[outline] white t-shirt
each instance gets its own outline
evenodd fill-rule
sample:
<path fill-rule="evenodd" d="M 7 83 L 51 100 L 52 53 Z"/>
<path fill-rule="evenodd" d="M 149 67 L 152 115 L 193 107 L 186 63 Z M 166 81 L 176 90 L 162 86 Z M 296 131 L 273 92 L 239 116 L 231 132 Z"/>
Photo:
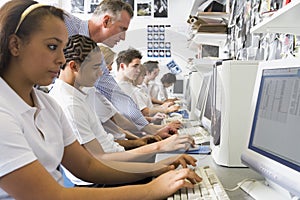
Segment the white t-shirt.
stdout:
<path fill-rule="evenodd" d="M 105 131 L 113 134 L 115 140 L 123 140 L 126 138 L 125 134 L 121 133 L 118 127 L 111 119 L 117 112 L 116 108 L 107 100 L 105 96 L 96 90 L 92 87 L 86 88 L 88 87 L 84 88 L 82 90 L 88 94 L 88 100 L 90 104 L 91 105 L 95 105 L 94 110 L 96 114 L 100 120 Z M 94 93 L 95 94 L 90 94 L 90 93 Z"/>
<path fill-rule="evenodd" d="M 166 88 L 165 89 L 162 83 L 152 83 L 148 85 L 149 91 L 149 95 L 150 93 L 151 98 L 153 98 L 157 99 L 161 101 L 164 101 L 168 99 L 168 94 Z"/>
<path fill-rule="evenodd" d="M 56 181 L 63 185 L 62 175 L 57 169 L 61 162 L 64 151 L 64 147 L 69 145 L 76 141 L 71 127 L 60 106 L 50 97 L 44 92 L 33 89 L 32 94 L 35 106 L 34 108 L 25 103 L 9 86 L 1 77 L 0 79 L 0 136 L 0 147 L 1 151 L 0 156 L 0 178 L 5 175 L 26 165 L 36 160 L 40 162 Z M 0 187 L 0 199 L 14 199 L 4 192 Z"/>
<path fill-rule="evenodd" d="M 125 151 L 124 147 L 120 146 L 119 144 L 114 141 L 114 137 L 110 134 L 105 131 L 93 109 L 94 105 L 89 104 L 93 102 L 88 99 L 89 98 L 93 99 L 94 97 L 89 96 L 85 93 L 78 90 L 72 86 L 58 79 L 56 79 L 54 84 L 49 94 L 57 100 L 57 101 L 62 107 L 65 112 L 67 117 L 71 123 L 74 133 L 75 133 L 80 144 L 84 144 L 96 138 L 101 145 L 103 149 L 106 153 L 111 152 L 118 152 Z M 70 175 L 67 171 L 66 175 L 73 183 L 78 185 L 87 183 L 81 181 L 73 176 L 68 176 Z M 89 95 L 95 94 L 93 92 L 89 92 Z"/>
<path fill-rule="evenodd" d="M 118 83 L 120 87 L 123 91 L 125 93 L 131 97 L 135 102 L 138 106 L 140 110 L 142 110 L 147 107 L 148 107 L 147 102 L 147 97 L 141 93 L 141 89 L 135 86 L 131 83 L 127 81 L 119 81 Z"/>

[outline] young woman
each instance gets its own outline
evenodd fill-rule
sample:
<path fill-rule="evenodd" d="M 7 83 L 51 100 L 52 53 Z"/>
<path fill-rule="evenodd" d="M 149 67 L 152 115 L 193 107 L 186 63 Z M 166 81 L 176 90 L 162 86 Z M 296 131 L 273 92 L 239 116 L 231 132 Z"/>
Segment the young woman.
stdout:
<path fill-rule="evenodd" d="M 189 169 L 173 170 L 182 159 L 162 169 L 155 171 L 150 175 L 158 175 L 166 171 L 171 170 L 160 176 L 153 181 L 145 185 L 126 186 L 106 189 L 78 188 L 62 188 L 62 177 L 57 168 L 61 163 L 76 176 L 86 181 L 98 183 L 124 183 L 145 178 L 145 174 L 120 172 L 100 162 L 94 158 L 76 142 L 75 137 L 69 124 L 61 109 L 49 95 L 33 88 L 35 84 L 43 86 L 51 83 L 53 79 L 58 76 L 60 66 L 65 63 L 63 49 L 67 41 L 67 31 L 64 24 L 62 11 L 51 6 L 43 6 L 34 1 L 13 0 L 1 6 L 0 13 L 0 124 L 0 147 L 1 151 L 0 158 L 0 199 L 59 199 L 163 199 L 182 187 L 192 187 L 192 183 L 184 181 L 188 177 L 193 183 L 202 179 Z"/>

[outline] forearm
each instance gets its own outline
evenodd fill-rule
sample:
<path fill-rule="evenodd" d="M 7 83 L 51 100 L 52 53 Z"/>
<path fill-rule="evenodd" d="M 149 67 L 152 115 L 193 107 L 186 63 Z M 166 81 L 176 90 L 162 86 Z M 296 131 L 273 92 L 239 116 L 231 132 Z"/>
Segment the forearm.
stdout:
<path fill-rule="evenodd" d="M 124 128 L 122 129 L 129 130 L 135 132 L 139 132 L 139 131 L 136 127 L 132 122 L 122 115 L 118 113 L 117 113 L 113 116 L 113 120 L 118 126 Z"/>
<path fill-rule="evenodd" d="M 146 144 L 141 141 L 136 139 L 132 140 L 116 140 L 116 142 L 117 142 L 126 149 L 126 150 L 136 148 L 144 145 Z"/>
<path fill-rule="evenodd" d="M 159 100 L 155 98 L 151 98 L 151 100 L 153 104 L 157 104 L 161 105 L 165 102 Z"/>
<path fill-rule="evenodd" d="M 71 199 L 75 200 L 88 199 L 95 199 L 95 200 L 99 199 L 116 200 L 114 199 L 123 200 L 127 200 L 129 199 L 134 200 L 138 200 L 142 199 L 145 200 L 158 199 L 158 198 L 153 196 L 153 193 L 151 189 L 146 185 L 133 185 L 129 186 L 116 187 L 108 188 L 70 188 L 66 189 L 67 191 L 62 199 Z"/>
<path fill-rule="evenodd" d="M 143 128 L 142 131 L 146 132 L 147 134 L 156 135 L 156 132 L 163 127 L 163 125 L 159 125 L 149 124 Z"/>

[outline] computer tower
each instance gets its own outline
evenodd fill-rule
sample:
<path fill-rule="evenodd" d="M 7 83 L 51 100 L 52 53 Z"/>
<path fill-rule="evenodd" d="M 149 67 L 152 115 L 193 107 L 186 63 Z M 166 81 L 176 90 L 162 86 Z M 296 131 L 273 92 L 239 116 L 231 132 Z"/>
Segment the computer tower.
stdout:
<path fill-rule="evenodd" d="M 212 150 L 212 159 L 219 165 L 230 167 L 245 167 L 241 162 L 241 154 L 246 147 L 247 140 L 251 124 L 249 113 L 256 75 L 258 66 L 258 62 L 254 61 L 244 61 L 230 60 L 228 61 L 223 61 L 220 66 L 215 65 L 213 72 L 213 91 L 209 91 L 212 93 L 212 109 L 211 132 L 211 141 L 210 145 Z"/>

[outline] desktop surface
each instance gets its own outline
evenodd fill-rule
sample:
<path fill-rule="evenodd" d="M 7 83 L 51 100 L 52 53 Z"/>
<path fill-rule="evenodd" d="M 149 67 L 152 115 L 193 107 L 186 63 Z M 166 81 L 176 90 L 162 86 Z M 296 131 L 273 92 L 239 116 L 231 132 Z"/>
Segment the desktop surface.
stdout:
<path fill-rule="evenodd" d="M 224 188 L 228 188 L 230 189 L 236 187 L 237 183 L 238 183 L 247 178 L 262 180 L 262 178 L 259 174 L 252 170 L 248 168 L 233 168 L 223 167 L 216 164 L 213 160 L 211 156 L 212 155 L 192 155 L 193 157 L 197 159 L 197 165 L 200 166 L 210 166 L 215 172 L 218 177 Z M 247 194 L 247 193 L 240 189 L 235 190 L 231 192 L 232 191 L 226 191 L 228 195 L 231 200 L 241 200 L 245 199 L 248 200 L 252 200 L 253 198 Z M 159 161 L 165 158 L 172 156 L 174 156 L 174 154 L 166 153 L 160 153 L 156 155 L 155 161 Z"/>

